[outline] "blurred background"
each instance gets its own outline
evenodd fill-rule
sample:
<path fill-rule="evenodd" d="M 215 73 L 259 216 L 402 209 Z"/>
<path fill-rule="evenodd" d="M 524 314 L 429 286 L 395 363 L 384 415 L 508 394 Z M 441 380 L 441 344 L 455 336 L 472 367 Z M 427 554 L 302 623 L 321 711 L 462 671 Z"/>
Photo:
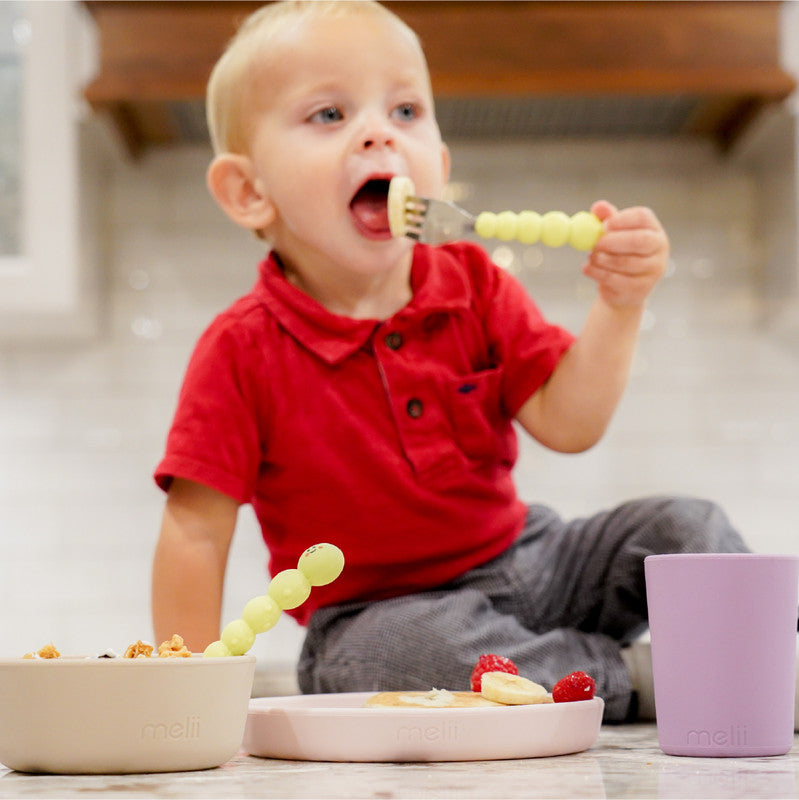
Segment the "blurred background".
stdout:
<path fill-rule="evenodd" d="M 605 439 L 586 455 L 557 456 L 524 439 L 516 475 L 523 498 L 551 504 L 565 515 L 582 515 L 639 495 L 686 492 L 719 501 L 757 552 L 799 552 L 799 349 L 795 74 L 799 71 L 799 9 L 795 3 L 655 2 L 388 3 L 420 33 L 430 61 L 442 128 L 453 152 L 452 197 L 472 210 L 580 210 L 602 196 L 621 206 L 645 204 L 654 208 L 669 232 L 673 249 L 669 271 L 651 300 L 627 394 Z M 218 211 L 205 189 L 204 172 L 211 156 L 203 119 L 203 90 L 208 71 L 240 18 L 258 4 L 229 2 L 3 2 L 0 6 L 0 610 L 2 654 L 16 656 L 52 641 L 65 653 L 92 653 L 152 637 L 149 611 L 150 565 L 164 499 L 152 482 L 186 363 L 196 338 L 216 313 L 251 287 L 263 248 Z M 520 276 L 549 319 L 578 332 L 594 291 L 574 251 L 487 243 L 497 263 Z M 237 618 L 247 599 L 266 590 L 266 552 L 249 506 L 243 508 L 231 555 L 222 622 Z M 285 617 L 253 647 L 265 667 L 291 665 L 298 655 L 302 630 Z"/>

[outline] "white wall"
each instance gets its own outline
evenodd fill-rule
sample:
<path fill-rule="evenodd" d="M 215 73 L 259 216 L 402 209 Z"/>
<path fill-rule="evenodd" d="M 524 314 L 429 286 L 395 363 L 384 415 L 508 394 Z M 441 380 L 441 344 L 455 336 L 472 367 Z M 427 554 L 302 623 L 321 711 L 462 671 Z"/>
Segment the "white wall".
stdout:
<path fill-rule="evenodd" d="M 84 194 L 101 202 L 99 244 L 105 253 L 101 335 L 90 341 L 26 345 L 3 344 L 0 353 L 0 638 L 0 655 L 19 655 L 51 640 L 66 652 L 92 652 L 152 636 L 149 618 L 149 570 L 163 499 L 149 477 L 160 455 L 184 366 L 195 338 L 216 312 L 251 286 L 260 249 L 255 241 L 232 226 L 207 197 L 203 173 L 210 154 L 202 147 L 153 152 L 136 164 L 127 163 L 92 127 L 83 133 L 91 145 Z M 796 510 L 799 368 L 796 355 L 761 324 L 763 243 L 755 221 L 760 192 L 758 174 L 750 163 L 721 159 L 711 148 L 691 143 L 467 146 L 453 144 L 454 178 L 463 182 L 470 206 L 577 210 L 601 194 L 621 205 L 652 204 L 669 229 L 673 245 L 673 267 L 654 297 L 628 394 L 605 441 L 586 456 L 555 456 L 526 443 L 517 472 L 523 497 L 550 502 L 567 514 L 581 513 L 643 493 L 689 491 L 723 501 L 756 549 L 798 551 Z M 527 249 L 513 264 L 552 320 L 577 328 L 592 293 L 573 252 Z M 223 621 L 237 617 L 246 599 L 265 590 L 264 549 L 249 509 L 245 508 L 234 544 Z M 288 618 L 258 640 L 254 651 L 266 662 L 295 659 L 301 634 Z"/>

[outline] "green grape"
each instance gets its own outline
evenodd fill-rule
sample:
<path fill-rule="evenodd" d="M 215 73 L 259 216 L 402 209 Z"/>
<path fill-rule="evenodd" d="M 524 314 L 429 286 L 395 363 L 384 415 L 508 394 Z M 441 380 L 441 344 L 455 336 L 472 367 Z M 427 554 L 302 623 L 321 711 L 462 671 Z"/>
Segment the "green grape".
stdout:
<path fill-rule="evenodd" d="M 542 220 L 541 239 L 542 243 L 549 247 L 559 247 L 567 243 L 569 236 L 570 225 L 571 221 L 568 215 L 561 211 L 549 211 L 543 215 Z"/>
<path fill-rule="evenodd" d="M 474 224 L 475 231 L 481 238 L 493 238 L 495 234 L 497 226 L 497 215 L 491 212 L 482 212 L 477 217 Z"/>
<path fill-rule="evenodd" d="M 276 574 L 268 586 L 268 594 L 282 610 L 292 609 L 300 605 L 310 596 L 311 584 L 304 574 L 299 569 L 287 569 Z"/>
<path fill-rule="evenodd" d="M 497 215 L 496 222 L 496 228 L 495 237 L 503 241 L 510 241 L 516 238 L 518 219 L 517 215 L 511 211 L 503 211 Z"/>
<path fill-rule="evenodd" d="M 223 644 L 226 645 L 232 655 L 243 655 L 248 651 L 255 641 L 255 634 L 248 624 L 242 619 L 238 619 L 227 624 L 223 630 L 220 638 Z"/>
<path fill-rule="evenodd" d="M 342 552 L 337 546 L 327 543 L 319 543 L 310 547 L 303 552 L 298 561 L 297 568 L 307 579 L 311 586 L 321 586 L 329 584 L 341 574 L 344 566 L 344 557 Z"/>
<path fill-rule="evenodd" d="M 232 654 L 228 647 L 220 639 L 209 644 L 204 651 L 203 656 L 206 657 L 227 657 L 232 655 Z"/>
<path fill-rule="evenodd" d="M 573 248 L 583 251 L 590 251 L 594 246 L 596 242 L 603 232 L 603 226 L 601 221 L 592 213 L 585 211 L 579 211 L 571 217 L 571 223 L 569 235 L 569 243 Z"/>
<path fill-rule="evenodd" d="M 532 244 L 538 242 L 540 238 L 542 225 L 541 221 L 541 217 L 537 212 L 531 211 L 521 211 L 518 216 L 517 232 L 516 234 L 519 241 L 524 244 Z"/>
<path fill-rule="evenodd" d="M 278 622 L 281 613 L 281 609 L 273 599 L 267 595 L 263 595 L 251 599 L 245 606 L 242 613 L 242 620 L 257 634 L 262 633 L 270 629 Z"/>

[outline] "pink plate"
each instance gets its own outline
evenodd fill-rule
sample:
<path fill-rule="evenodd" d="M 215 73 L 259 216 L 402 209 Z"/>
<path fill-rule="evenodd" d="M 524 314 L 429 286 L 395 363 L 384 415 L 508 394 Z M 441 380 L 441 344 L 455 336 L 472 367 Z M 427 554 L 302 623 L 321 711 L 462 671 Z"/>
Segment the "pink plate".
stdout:
<path fill-rule="evenodd" d="M 374 693 L 323 694 L 251 699 L 243 742 L 243 749 L 250 755 L 269 758 L 320 761 L 380 762 L 495 760 L 553 756 L 579 752 L 590 748 L 598 738 L 604 706 L 602 698 L 569 703 L 447 709 L 443 708 L 363 708 L 363 702 Z"/>

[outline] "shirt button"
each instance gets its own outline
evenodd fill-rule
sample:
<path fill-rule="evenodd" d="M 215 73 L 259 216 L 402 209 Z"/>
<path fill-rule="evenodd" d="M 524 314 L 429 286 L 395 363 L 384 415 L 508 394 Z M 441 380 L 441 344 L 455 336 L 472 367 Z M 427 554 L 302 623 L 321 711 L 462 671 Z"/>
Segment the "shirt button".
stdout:
<path fill-rule="evenodd" d="M 423 410 L 423 402 L 417 398 L 411 398 L 406 405 L 406 410 L 409 416 L 414 419 L 421 417 Z"/>
<path fill-rule="evenodd" d="M 401 334 L 397 332 L 392 332 L 387 334 L 384 341 L 387 347 L 392 350 L 396 351 L 402 346 L 403 342 L 403 338 Z"/>

